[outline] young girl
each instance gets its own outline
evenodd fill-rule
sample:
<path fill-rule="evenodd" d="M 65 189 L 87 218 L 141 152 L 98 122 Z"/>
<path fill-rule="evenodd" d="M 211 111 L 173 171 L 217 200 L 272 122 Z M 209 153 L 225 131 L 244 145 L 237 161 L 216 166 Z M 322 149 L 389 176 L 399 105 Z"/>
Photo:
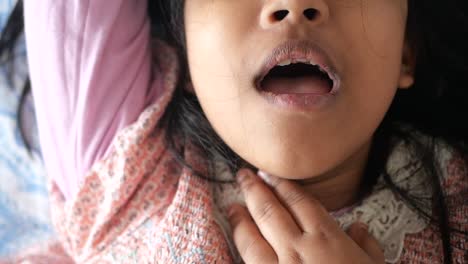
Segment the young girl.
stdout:
<path fill-rule="evenodd" d="M 462 263 L 468 259 L 467 224 L 468 210 L 466 157 L 468 131 L 463 114 L 467 109 L 467 44 L 463 37 L 468 32 L 467 8 L 457 1 L 415 0 L 350 0 L 232 1 L 182 0 L 160 1 L 132 0 L 95 1 L 81 0 L 24 0 L 25 28 L 32 85 L 44 158 L 49 174 L 53 216 L 60 241 L 51 245 L 49 254 L 37 252 L 21 259 L 84 263 L 229 263 L 242 261 L 249 263 Z"/>

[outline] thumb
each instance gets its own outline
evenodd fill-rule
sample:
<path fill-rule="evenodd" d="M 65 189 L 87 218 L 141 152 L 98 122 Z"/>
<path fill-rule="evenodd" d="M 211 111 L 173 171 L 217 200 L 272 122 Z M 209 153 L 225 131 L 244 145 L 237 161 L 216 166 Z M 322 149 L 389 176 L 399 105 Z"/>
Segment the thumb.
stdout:
<path fill-rule="evenodd" d="M 362 223 L 357 222 L 357 223 L 352 224 L 349 228 L 347 232 L 348 234 L 358 246 L 366 252 L 376 263 L 380 263 L 385 264 L 385 259 L 383 251 L 379 243 L 368 231 L 368 226 Z"/>

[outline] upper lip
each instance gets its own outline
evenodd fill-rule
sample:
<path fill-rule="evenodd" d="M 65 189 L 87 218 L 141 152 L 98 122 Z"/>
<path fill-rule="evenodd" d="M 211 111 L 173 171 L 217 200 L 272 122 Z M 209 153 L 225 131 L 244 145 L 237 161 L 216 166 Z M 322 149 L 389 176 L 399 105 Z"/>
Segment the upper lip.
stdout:
<path fill-rule="evenodd" d="M 327 73 L 329 77 L 333 82 L 333 86 L 330 93 L 335 93 L 339 87 L 340 79 L 336 69 L 327 53 L 323 49 L 313 42 L 306 40 L 294 40 L 285 42 L 274 48 L 264 61 L 260 70 L 255 79 L 255 84 L 258 90 L 259 89 L 263 80 L 270 71 L 280 63 L 286 60 L 297 61 L 306 60 L 318 66 Z"/>

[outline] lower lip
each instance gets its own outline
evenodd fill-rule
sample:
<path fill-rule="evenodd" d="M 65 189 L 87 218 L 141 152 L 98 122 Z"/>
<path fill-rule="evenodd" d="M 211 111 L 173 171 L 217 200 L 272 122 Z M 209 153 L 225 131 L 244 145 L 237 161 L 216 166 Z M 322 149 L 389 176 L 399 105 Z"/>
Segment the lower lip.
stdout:
<path fill-rule="evenodd" d="M 291 94 L 276 94 L 269 92 L 260 91 L 261 96 L 271 105 L 278 108 L 291 111 L 308 112 L 317 111 L 325 107 L 334 101 L 336 94 L 332 93 L 322 94 L 307 94 L 303 93 Z"/>

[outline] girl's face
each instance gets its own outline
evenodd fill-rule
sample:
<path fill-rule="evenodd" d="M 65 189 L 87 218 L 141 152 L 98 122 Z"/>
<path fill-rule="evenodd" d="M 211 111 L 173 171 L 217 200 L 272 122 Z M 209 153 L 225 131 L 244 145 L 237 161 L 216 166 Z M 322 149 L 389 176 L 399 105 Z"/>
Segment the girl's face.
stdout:
<path fill-rule="evenodd" d="M 189 67 L 194 90 L 208 119 L 216 131 L 227 144 L 244 159 L 258 168 L 277 176 L 292 179 L 308 179 L 327 175 L 365 162 L 373 134 L 381 122 L 393 99 L 398 88 L 408 88 L 411 84 L 411 76 L 402 70 L 405 30 L 407 15 L 407 0 L 185 0 L 185 17 L 187 48 Z M 294 66 L 276 67 L 284 72 L 268 71 L 267 61 L 282 62 L 289 59 L 302 60 L 320 65 L 327 73 L 320 75 L 311 65 L 304 65 L 304 72 L 293 77 L 286 75 L 303 71 Z"/>

